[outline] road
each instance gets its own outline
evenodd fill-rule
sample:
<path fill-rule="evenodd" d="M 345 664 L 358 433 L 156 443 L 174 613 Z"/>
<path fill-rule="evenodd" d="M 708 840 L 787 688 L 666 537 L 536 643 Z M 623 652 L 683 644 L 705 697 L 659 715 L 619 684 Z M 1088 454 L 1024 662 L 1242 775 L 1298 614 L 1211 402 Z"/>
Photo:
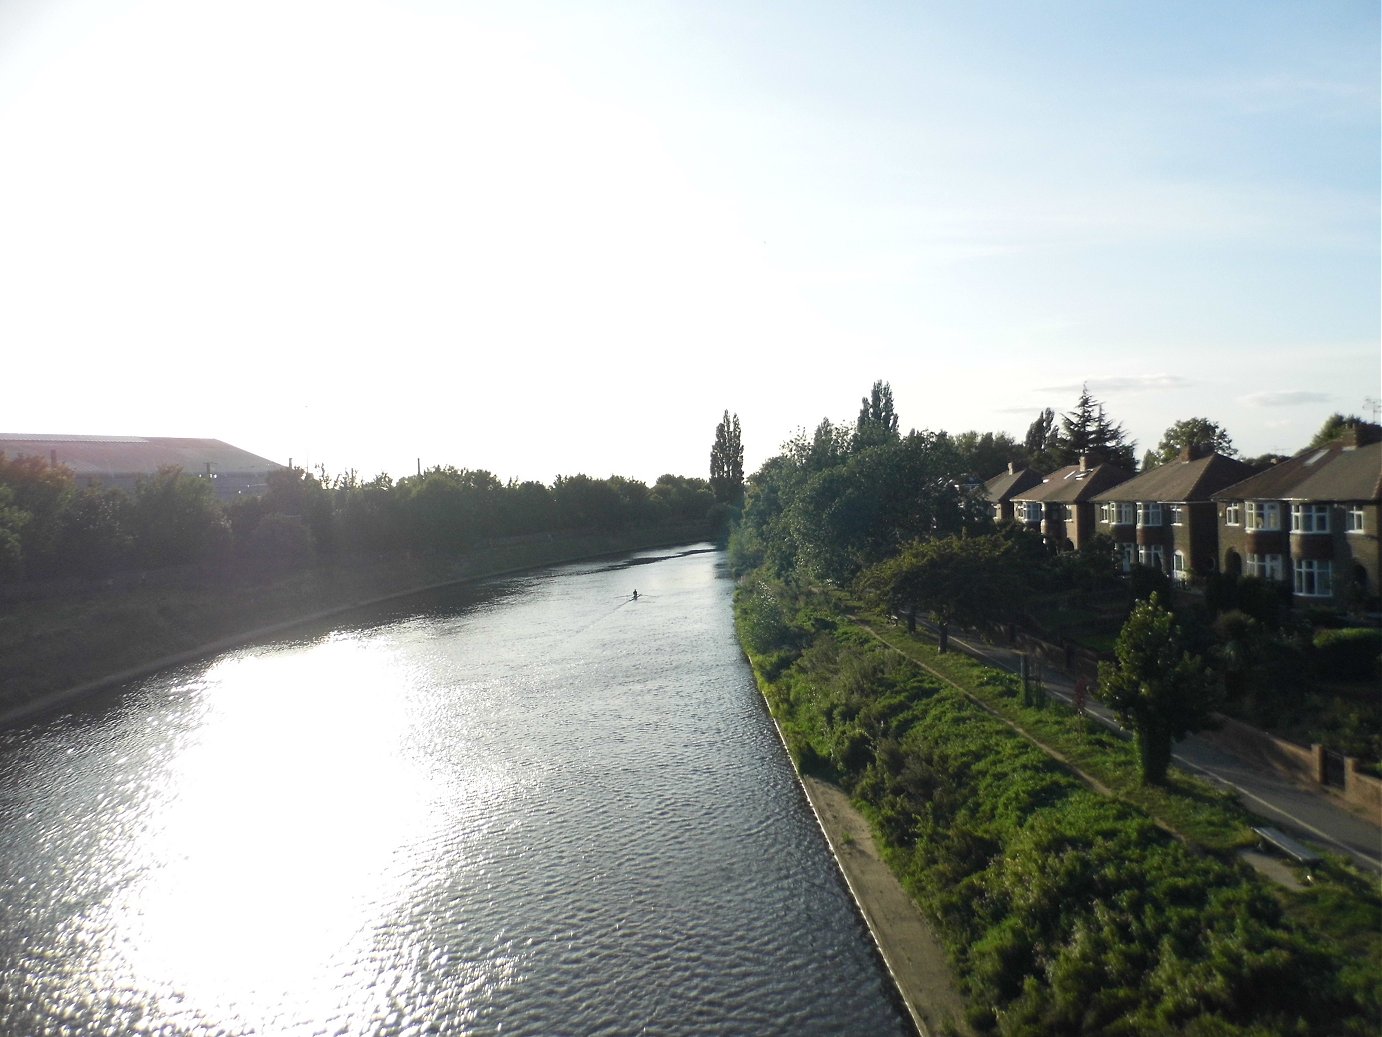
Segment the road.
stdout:
<path fill-rule="evenodd" d="M 1382 874 L 1382 818 L 1372 822 L 1346 808 L 1323 790 L 1298 784 L 1276 773 L 1239 758 L 1199 736 L 1192 735 L 1177 743 L 1173 758 L 1181 768 L 1234 791 L 1245 808 L 1284 831 L 1319 848 L 1343 854 L 1363 868 Z M 950 643 L 975 657 L 1010 672 L 1018 672 L 1020 650 L 951 634 Z M 1074 697 L 1074 679 L 1063 671 L 1043 665 L 1041 677 L 1049 694 L 1070 704 Z M 1115 730 L 1123 730 L 1109 709 L 1090 698 L 1085 703 L 1085 712 Z"/>

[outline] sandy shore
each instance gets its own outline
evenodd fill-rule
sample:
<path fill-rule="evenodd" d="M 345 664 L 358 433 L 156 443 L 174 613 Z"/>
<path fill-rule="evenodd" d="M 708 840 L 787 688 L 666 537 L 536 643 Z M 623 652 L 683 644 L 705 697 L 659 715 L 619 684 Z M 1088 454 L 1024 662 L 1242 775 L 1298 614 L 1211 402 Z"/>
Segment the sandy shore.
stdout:
<path fill-rule="evenodd" d="M 850 889 L 920 1033 L 928 1037 L 948 1033 L 971 1034 L 971 1028 L 965 1023 L 965 1004 L 941 944 L 928 921 L 881 858 L 868 822 L 852 805 L 847 795 L 837 786 L 803 775 L 801 782 Z"/>

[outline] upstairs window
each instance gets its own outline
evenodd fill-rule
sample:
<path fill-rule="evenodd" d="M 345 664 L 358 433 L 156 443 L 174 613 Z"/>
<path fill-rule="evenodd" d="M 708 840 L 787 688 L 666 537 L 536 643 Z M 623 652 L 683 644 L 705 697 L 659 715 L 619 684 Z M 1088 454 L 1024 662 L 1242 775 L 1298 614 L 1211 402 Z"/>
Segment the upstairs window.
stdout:
<path fill-rule="evenodd" d="M 1137 522 L 1138 526 L 1157 527 L 1162 526 L 1162 505 L 1158 502 L 1138 502 L 1136 506 Z"/>
<path fill-rule="evenodd" d="M 1224 511 L 1224 520 L 1226 525 L 1231 526 L 1237 526 L 1241 525 L 1241 502 L 1234 501 L 1226 503 Z"/>
<path fill-rule="evenodd" d="M 1072 523 L 1075 519 L 1075 509 L 1073 505 L 1067 504 L 1062 506 L 1062 512 L 1063 520 L 1067 523 Z"/>
<path fill-rule="evenodd" d="M 1103 524 L 1110 524 L 1112 520 L 1112 511 L 1110 503 L 1101 503 L 1099 506 L 1099 522 Z"/>
<path fill-rule="evenodd" d="M 1365 531 L 1365 518 L 1364 507 L 1361 505 L 1354 505 L 1349 508 L 1347 515 L 1347 531 L 1351 533 L 1361 533 Z"/>
<path fill-rule="evenodd" d="M 1329 533 L 1329 506 L 1325 504 L 1293 504 L 1291 508 L 1291 531 L 1298 533 Z"/>
<path fill-rule="evenodd" d="M 1113 523 L 1123 525 L 1132 525 L 1135 521 L 1135 509 L 1133 503 L 1117 503 L 1113 505 Z"/>
<path fill-rule="evenodd" d="M 1250 530 L 1258 530 L 1271 531 L 1281 529 L 1280 505 L 1276 501 L 1268 502 L 1248 501 L 1246 511 L 1246 528 Z"/>
<path fill-rule="evenodd" d="M 1181 504 L 1169 504 L 1171 526 L 1179 526 L 1183 525 L 1184 517 L 1184 506 Z"/>

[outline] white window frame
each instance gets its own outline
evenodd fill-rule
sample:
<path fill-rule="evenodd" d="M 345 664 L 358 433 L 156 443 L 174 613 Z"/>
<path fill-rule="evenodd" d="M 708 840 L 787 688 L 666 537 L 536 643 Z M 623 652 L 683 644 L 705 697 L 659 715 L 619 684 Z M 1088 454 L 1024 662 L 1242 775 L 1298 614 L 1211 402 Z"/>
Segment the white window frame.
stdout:
<path fill-rule="evenodd" d="M 1138 545 L 1138 563 L 1165 572 L 1165 552 L 1164 545 L 1157 544 L 1153 545 Z"/>
<path fill-rule="evenodd" d="M 1180 582 L 1184 582 L 1188 581 L 1190 576 L 1184 552 L 1178 550 L 1173 552 L 1172 561 L 1172 572 L 1173 578 Z"/>
<path fill-rule="evenodd" d="M 1062 507 L 1062 520 L 1066 523 L 1073 523 L 1075 519 L 1075 507 L 1071 504 L 1064 504 Z"/>
<path fill-rule="evenodd" d="M 1104 502 L 1099 505 L 1099 522 L 1102 524 L 1112 524 L 1112 515 L 1111 504 Z"/>
<path fill-rule="evenodd" d="M 1239 526 L 1242 522 L 1242 502 L 1236 501 L 1230 501 L 1225 503 L 1224 519 L 1225 525 L 1232 526 Z"/>
<path fill-rule="evenodd" d="M 1327 559 L 1295 559 L 1293 569 L 1293 590 L 1296 596 L 1324 598 L 1332 597 L 1332 561 Z"/>
<path fill-rule="evenodd" d="M 1134 543 L 1119 543 L 1117 546 L 1120 558 L 1122 572 L 1127 573 L 1131 571 L 1132 566 L 1136 559 L 1137 555 L 1137 545 Z"/>
<path fill-rule="evenodd" d="M 1245 556 L 1244 563 L 1244 575 L 1257 577 L 1272 582 L 1282 583 L 1284 579 L 1283 557 L 1280 553 L 1260 554 L 1250 553 Z"/>
<path fill-rule="evenodd" d="M 1366 529 L 1366 522 L 1364 505 L 1350 505 L 1347 515 L 1347 533 L 1363 533 Z"/>
<path fill-rule="evenodd" d="M 1313 534 L 1330 533 L 1330 506 L 1326 504 L 1308 503 L 1308 504 L 1291 504 L 1291 529 L 1292 533 Z"/>
<path fill-rule="evenodd" d="M 1135 510 L 1134 505 L 1130 502 L 1118 502 L 1113 505 L 1114 510 L 1113 523 L 1117 525 L 1133 525 L 1135 522 Z"/>
<path fill-rule="evenodd" d="M 1170 524 L 1173 526 L 1182 526 L 1184 518 L 1184 505 L 1179 503 L 1172 503 L 1169 505 L 1170 513 Z"/>
<path fill-rule="evenodd" d="M 1247 501 L 1246 506 L 1245 527 L 1250 530 L 1275 531 L 1281 530 L 1281 514 L 1280 503 L 1276 501 Z"/>
<path fill-rule="evenodd" d="M 1136 502 L 1136 518 L 1138 527 L 1159 527 L 1163 525 L 1162 508 L 1160 502 Z"/>

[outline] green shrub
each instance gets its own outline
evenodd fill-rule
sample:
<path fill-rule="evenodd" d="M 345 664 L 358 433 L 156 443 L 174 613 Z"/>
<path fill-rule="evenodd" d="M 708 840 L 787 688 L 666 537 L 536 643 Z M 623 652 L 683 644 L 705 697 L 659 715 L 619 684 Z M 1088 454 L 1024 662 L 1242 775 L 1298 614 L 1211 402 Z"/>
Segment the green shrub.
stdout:
<path fill-rule="evenodd" d="M 1382 663 L 1382 628 L 1354 628 L 1318 630 L 1314 638 L 1314 654 L 1316 670 L 1322 677 L 1351 680 L 1368 678 L 1382 673 L 1378 666 Z"/>

